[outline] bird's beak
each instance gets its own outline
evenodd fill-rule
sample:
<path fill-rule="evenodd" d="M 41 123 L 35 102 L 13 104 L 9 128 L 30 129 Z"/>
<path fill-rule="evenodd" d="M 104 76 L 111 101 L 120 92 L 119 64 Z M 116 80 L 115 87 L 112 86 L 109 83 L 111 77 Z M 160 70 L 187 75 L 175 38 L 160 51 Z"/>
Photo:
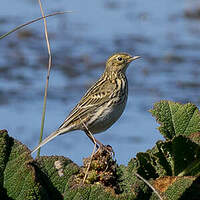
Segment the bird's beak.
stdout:
<path fill-rule="evenodd" d="M 140 56 L 136 56 L 132 57 L 128 59 L 128 63 L 132 62 L 132 61 L 137 59 L 142 57 Z"/>

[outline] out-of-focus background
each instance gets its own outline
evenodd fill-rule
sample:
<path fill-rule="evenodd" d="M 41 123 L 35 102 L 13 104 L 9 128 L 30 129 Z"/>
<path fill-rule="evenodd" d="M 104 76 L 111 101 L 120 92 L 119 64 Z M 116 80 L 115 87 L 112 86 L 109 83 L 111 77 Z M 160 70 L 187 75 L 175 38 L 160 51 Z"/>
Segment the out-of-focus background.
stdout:
<path fill-rule="evenodd" d="M 61 0 L 57 1 L 44 1 L 43 6 L 46 14 L 57 11 L 71 10 L 75 12 L 69 14 L 48 18 L 48 29 L 53 59 L 48 96 L 47 108 L 44 132 L 46 136 L 56 129 L 63 121 L 70 111 L 80 99 L 90 85 L 100 76 L 104 69 L 106 59 L 115 52 L 127 52 L 133 55 L 139 55 L 143 58 L 131 64 L 127 72 L 129 83 L 129 97 L 126 109 L 121 119 L 105 132 L 95 136 L 105 144 L 110 144 L 114 149 L 118 163 L 125 164 L 140 151 L 145 151 L 153 146 L 157 140 L 162 139 L 156 128 L 158 124 L 148 111 L 156 101 L 163 99 L 177 101 L 182 103 L 193 102 L 198 106 L 200 102 L 200 3 L 195 0 L 180 1 L 176 0 L 161 1 L 149 0 L 111 0 L 95 1 L 83 0 L 71 1 Z M 7 129 L 10 135 L 21 141 L 32 149 L 38 144 L 40 129 L 45 81 L 47 72 L 48 58 L 43 24 L 42 20 L 0 40 L 0 129 Z M 82 131 L 77 131 L 58 137 L 41 149 L 41 155 L 64 155 L 81 165 L 82 158 L 91 154 L 93 145 Z M 2 0 L 0 11 L 0 35 L 17 26 L 41 15 L 38 2 L 31 0 Z"/>

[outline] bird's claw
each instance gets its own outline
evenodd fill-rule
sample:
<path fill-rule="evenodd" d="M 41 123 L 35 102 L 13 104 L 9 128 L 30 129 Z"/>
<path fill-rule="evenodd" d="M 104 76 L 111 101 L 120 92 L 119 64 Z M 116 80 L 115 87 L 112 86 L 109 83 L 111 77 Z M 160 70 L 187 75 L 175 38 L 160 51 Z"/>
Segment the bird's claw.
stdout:
<path fill-rule="evenodd" d="M 99 152 L 99 151 L 103 151 L 101 152 L 106 151 L 107 152 L 114 157 L 115 155 L 115 154 L 112 147 L 113 146 L 107 145 L 100 144 L 102 145 L 96 147 L 98 148 L 97 151 L 96 150 L 95 154 Z"/>

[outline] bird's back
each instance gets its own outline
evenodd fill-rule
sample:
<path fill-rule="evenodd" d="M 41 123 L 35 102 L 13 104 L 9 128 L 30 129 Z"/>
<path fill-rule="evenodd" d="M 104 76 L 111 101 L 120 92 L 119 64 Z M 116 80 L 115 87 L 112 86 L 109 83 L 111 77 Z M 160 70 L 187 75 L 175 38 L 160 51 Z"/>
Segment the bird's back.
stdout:
<path fill-rule="evenodd" d="M 69 125 L 73 131 L 79 129 L 84 130 L 86 126 L 92 133 L 96 133 L 101 132 L 105 130 L 111 126 L 121 115 L 125 107 L 127 99 L 128 91 L 128 85 L 126 77 L 123 73 L 115 76 L 115 79 L 113 76 L 108 77 L 105 73 L 86 93 L 75 107 L 71 112 L 59 129 L 62 129 Z M 117 106 L 117 108 L 114 107 Z"/>

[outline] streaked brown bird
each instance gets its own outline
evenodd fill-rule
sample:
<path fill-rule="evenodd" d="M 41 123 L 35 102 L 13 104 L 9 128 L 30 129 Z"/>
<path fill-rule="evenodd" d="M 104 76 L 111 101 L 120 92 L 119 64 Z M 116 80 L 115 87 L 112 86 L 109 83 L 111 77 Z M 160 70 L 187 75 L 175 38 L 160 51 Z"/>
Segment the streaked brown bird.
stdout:
<path fill-rule="evenodd" d="M 125 108 L 127 100 L 128 94 L 128 82 L 125 74 L 128 66 L 133 60 L 140 58 L 140 56 L 132 56 L 126 53 L 116 53 L 109 57 L 106 63 L 106 67 L 104 72 L 98 81 L 90 88 L 71 112 L 60 127 L 56 131 L 52 133 L 41 142 L 32 152 L 32 153 L 36 151 L 45 144 L 57 136 L 72 131 L 76 130 L 80 130 L 84 131 L 89 138 L 95 143 L 97 143 L 101 148 L 103 145 L 102 143 L 93 137 L 93 134 L 99 133 L 105 131 L 115 123 L 119 118 L 122 114 Z"/>

